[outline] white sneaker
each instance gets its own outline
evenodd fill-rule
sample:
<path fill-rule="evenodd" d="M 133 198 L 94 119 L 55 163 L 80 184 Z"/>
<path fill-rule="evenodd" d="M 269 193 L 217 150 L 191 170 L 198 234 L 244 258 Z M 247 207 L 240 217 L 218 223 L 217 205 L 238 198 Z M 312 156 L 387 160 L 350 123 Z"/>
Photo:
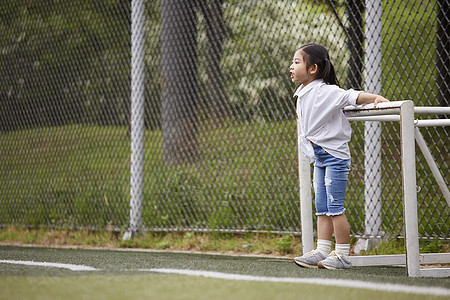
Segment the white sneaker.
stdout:
<path fill-rule="evenodd" d="M 304 256 L 294 258 L 294 262 L 299 266 L 309 268 L 316 268 L 318 267 L 318 263 L 326 258 L 321 252 L 315 249 L 303 255 Z"/>
<path fill-rule="evenodd" d="M 348 257 L 337 253 L 333 250 L 328 257 L 324 260 L 318 262 L 318 267 L 324 269 L 351 269 L 352 265 Z"/>

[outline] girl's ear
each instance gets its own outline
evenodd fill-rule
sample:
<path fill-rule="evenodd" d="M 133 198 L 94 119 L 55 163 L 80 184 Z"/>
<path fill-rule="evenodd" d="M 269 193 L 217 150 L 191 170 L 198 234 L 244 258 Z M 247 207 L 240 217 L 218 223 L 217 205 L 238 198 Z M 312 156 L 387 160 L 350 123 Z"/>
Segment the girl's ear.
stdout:
<path fill-rule="evenodd" d="M 317 73 L 318 69 L 318 65 L 317 64 L 313 64 L 315 65 L 310 66 L 309 71 L 310 75 L 315 75 Z"/>

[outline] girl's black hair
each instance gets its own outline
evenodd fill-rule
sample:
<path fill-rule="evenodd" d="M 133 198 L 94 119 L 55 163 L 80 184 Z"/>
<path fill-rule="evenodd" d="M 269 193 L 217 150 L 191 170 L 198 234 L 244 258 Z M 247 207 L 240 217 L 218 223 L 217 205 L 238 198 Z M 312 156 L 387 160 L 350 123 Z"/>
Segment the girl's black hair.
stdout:
<path fill-rule="evenodd" d="M 316 63 L 318 67 L 318 74 L 316 80 L 322 78 L 327 84 L 331 84 L 339 86 L 339 82 L 336 76 L 334 67 L 330 60 L 329 56 L 328 51 L 324 46 L 318 44 L 311 43 L 304 45 L 298 49 L 303 51 L 306 55 L 305 59 L 308 68 Z"/>

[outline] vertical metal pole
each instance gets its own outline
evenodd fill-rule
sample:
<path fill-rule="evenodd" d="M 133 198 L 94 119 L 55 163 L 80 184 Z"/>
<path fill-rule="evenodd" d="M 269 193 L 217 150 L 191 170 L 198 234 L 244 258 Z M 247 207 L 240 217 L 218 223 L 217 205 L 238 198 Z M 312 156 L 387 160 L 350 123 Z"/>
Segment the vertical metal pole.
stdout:
<path fill-rule="evenodd" d="M 406 254 L 407 271 L 409 277 L 416 277 L 420 276 L 419 250 L 418 231 L 417 201 L 416 186 L 415 148 L 414 113 L 414 105 L 412 101 L 405 101 L 400 110 L 401 143 L 402 159 L 403 198 L 405 230 Z"/>
<path fill-rule="evenodd" d="M 365 233 L 370 236 L 375 236 L 379 235 L 381 226 L 381 123 L 377 121 L 367 121 L 364 123 L 365 137 L 364 151 L 365 157 Z M 370 93 L 381 94 L 381 61 L 382 55 L 381 51 L 382 41 L 381 33 L 382 27 L 382 9 L 381 0 L 367 0 L 366 5 L 365 28 L 365 90 Z M 375 239 L 367 239 L 365 245 L 365 250 L 372 247 L 375 242 Z"/>
<path fill-rule="evenodd" d="M 144 34 L 144 24 L 145 18 L 144 14 L 145 8 L 143 0 L 132 0 L 131 44 L 132 50 L 131 73 L 131 156 L 130 179 L 130 222 L 128 231 L 124 235 L 123 239 L 129 239 L 138 232 L 141 227 L 142 221 L 143 183 L 144 149 L 144 79 L 145 75 L 144 70 L 144 47 L 145 43 Z"/>
<path fill-rule="evenodd" d="M 300 140 L 297 140 L 298 146 L 299 175 L 300 197 L 301 228 L 302 238 L 302 253 L 304 254 L 314 249 L 313 225 L 312 214 L 311 182 L 310 163 L 307 157 L 306 158 L 301 149 L 299 144 Z M 298 138 L 301 134 L 300 124 L 297 123 L 297 136 Z"/>

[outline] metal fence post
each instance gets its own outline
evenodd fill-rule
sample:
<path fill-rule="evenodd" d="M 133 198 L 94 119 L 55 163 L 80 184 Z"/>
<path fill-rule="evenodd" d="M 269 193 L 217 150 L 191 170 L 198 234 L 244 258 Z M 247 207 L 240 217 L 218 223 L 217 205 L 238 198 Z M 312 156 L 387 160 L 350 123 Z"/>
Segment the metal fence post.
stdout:
<path fill-rule="evenodd" d="M 378 121 L 365 121 L 364 126 L 365 141 L 364 144 L 364 156 L 365 162 L 364 166 L 365 174 L 365 234 L 372 237 L 380 234 L 381 222 L 381 123 Z M 366 0 L 366 6 L 365 29 L 365 80 L 364 85 L 366 91 L 378 94 L 381 92 L 381 63 L 382 55 L 381 51 L 382 41 L 381 33 L 382 27 L 382 9 L 381 0 Z M 359 240 L 355 249 L 355 253 L 359 253 L 360 250 L 366 250 L 371 248 L 376 243 L 376 239 L 368 237 Z"/>
<path fill-rule="evenodd" d="M 314 239 L 312 211 L 311 181 L 311 174 L 310 170 L 311 168 L 309 159 L 304 155 L 300 147 L 300 142 L 298 138 L 301 134 L 301 130 L 299 122 L 297 122 L 297 134 L 299 173 L 300 201 L 301 228 L 302 242 L 302 253 L 304 254 L 314 249 Z"/>
<path fill-rule="evenodd" d="M 414 119 L 414 105 L 412 101 L 406 101 L 401 107 L 400 113 L 401 141 L 402 166 L 403 192 L 403 199 L 405 230 L 406 258 L 408 276 L 413 277 L 417 277 L 420 275 L 419 252 L 418 227 L 417 197 L 416 190 L 415 142 Z"/>
<path fill-rule="evenodd" d="M 142 223 L 143 182 L 144 150 L 144 79 L 145 75 L 144 70 L 144 46 L 145 42 L 144 35 L 144 26 L 145 18 L 144 14 L 145 8 L 143 0 L 132 0 L 132 7 L 131 46 L 132 46 L 131 81 L 132 88 L 131 91 L 131 156 L 130 179 L 130 221 L 128 230 L 124 235 L 123 239 L 129 239 L 140 230 Z"/>

